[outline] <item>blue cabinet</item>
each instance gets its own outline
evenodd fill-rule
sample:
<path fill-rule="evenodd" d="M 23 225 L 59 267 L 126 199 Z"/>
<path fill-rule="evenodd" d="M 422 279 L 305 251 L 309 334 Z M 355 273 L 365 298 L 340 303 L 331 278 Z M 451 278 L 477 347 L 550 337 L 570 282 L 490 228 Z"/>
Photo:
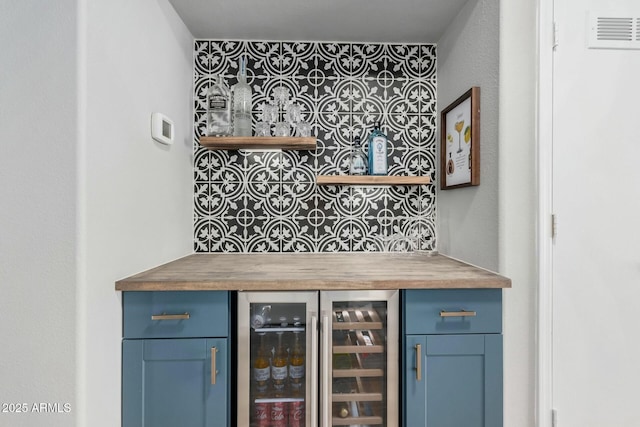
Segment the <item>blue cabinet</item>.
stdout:
<path fill-rule="evenodd" d="M 230 425 L 230 366 L 229 309 L 228 292 L 125 292 L 123 299 L 124 307 L 124 336 L 122 347 L 122 427 L 162 427 L 166 426 L 221 427 Z M 192 337 L 196 331 L 206 334 L 216 334 L 221 336 Z"/>
<path fill-rule="evenodd" d="M 501 290 L 429 290 L 405 291 L 403 298 L 403 425 L 407 427 L 503 427 L 503 415 L 502 339 L 501 330 Z"/>

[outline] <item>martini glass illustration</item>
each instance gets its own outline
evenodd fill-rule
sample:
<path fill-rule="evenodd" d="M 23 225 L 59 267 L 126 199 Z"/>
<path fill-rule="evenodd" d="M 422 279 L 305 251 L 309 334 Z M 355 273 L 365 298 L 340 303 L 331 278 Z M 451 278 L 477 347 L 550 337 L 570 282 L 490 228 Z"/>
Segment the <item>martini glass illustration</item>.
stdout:
<path fill-rule="evenodd" d="M 458 122 L 456 122 L 454 127 L 457 132 L 458 132 L 459 136 L 458 140 L 459 144 L 459 149 L 458 147 L 457 153 L 458 153 L 462 152 L 461 145 L 461 133 L 463 129 L 464 125 L 464 120 Z"/>

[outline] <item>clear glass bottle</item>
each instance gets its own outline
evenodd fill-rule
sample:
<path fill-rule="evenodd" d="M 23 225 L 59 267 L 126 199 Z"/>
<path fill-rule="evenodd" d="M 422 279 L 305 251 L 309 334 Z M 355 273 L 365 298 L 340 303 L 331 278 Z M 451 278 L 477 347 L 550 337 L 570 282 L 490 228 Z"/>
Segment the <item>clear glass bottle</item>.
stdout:
<path fill-rule="evenodd" d="M 387 155 L 388 149 L 388 141 L 387 137 L 380 129 L 380 123 L 376 122 L 373 130 L 368 139 L 368 146 L 369 150 L 368 157 L 369 175 L 387 175 L 388 171 Z"/>
<path fill-rule="evenodd" d="M 260 338 L 260 342 L 257 355 L 253 363 L 253 375 L 255 383 L 255 390 L 259 397 L 266 397 L 269 382 L 271 375 L 271 370 L 268 352 L 265 341 L 265 332 L 258 334 Z"/>
<path fill-rule="evenodd" d="M 275 397 L 284 397 L 287 390 L 286 385 L 288 377 L 288 368 L 289 362 L 288 357 L 283 340 L 283 332 L 277 332 L 278 344 L 275 351 L 271 368 L 272 383 Z"/>
<path fill-rule="evenodd" d="M 304 333 L 298 330 L 297 330 L 292 333 L 294 335 L 289 368 L 289 380 L 292 394 L 296 396 L 302 396 L 304 392 L 305 362 L 305 352 L 303 338 L 300 336 Z M 293 324 L 294 328 L 300 328 L 302 325 L 300 317 L 296 316 L 293 319 L 294 323 Z"/>
<path fill-rule="evenodd" d="M 247 84 L 246 69 L 246 59 L 244 56 L 240 58 L 240 68 L 238 74 L 238 83 L 233 86 L 233 136 L 252 136 L 251 125 L 252 99 L 252 92 L 251 87 Z"/>
<path fill-rule="evenodd" d="M 207 92 L 206 102 L 207 104 L 207 127 L 206 132 L 207 136 L 228 136 L 232 134 L 231 93 L 229 88 L 224 81 L 222 75 L 219 74 Z"/>
<path fill-rule="evenodd" d="M 349 171 L 350 175 L 367 175 L 367 158 L 362 150 L 360 137 L 355 135 L 354 140 L 354 144 L 350 160 L 350 169 Z"/>

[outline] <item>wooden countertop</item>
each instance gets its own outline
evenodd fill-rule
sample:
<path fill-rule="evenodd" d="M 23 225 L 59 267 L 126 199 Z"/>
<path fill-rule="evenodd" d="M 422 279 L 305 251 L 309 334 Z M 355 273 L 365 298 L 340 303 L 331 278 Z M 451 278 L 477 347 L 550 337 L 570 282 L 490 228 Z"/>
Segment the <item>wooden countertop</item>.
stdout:
<path fill-rule="evenodd" d="M 382 253 L 284 253 L 250 254 L 217 253 L 213 254 L 193 254 L 121 280 L 116 282 L 116 291 L 169 291 L 178 290 L 187 291 L 210 290 L 335 290 L 453 288 L 511 288 L 511 280 L 492 272 L 443 255 L 428 256 L 424 254 Z"/>

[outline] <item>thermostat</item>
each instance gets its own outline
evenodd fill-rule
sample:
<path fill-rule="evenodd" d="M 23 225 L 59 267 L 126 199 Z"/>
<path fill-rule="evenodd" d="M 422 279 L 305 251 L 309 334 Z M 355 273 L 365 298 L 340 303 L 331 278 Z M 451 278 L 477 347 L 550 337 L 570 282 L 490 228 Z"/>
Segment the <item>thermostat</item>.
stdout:
<path fill-rule="evenodd" d="M 174 122 L 164 115 L 156 112 L 152 113 L 151 120 L 151 134 L 153 139 L 161 143 L 169 145 L 173 143 L 174 139 Z"/>

